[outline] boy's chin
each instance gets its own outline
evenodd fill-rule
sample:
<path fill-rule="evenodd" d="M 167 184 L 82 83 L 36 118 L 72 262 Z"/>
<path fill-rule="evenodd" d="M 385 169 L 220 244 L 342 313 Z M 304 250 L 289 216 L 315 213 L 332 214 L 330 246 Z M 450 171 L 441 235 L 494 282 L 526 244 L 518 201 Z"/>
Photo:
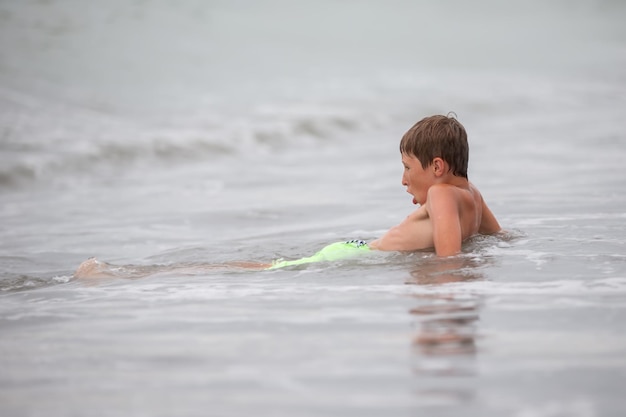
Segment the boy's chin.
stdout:
<path fill-rule="evenodd" d="M 418 203 L 415 197 L 414 197 L 412 201 L 414 205 L 417 205 Z"/>

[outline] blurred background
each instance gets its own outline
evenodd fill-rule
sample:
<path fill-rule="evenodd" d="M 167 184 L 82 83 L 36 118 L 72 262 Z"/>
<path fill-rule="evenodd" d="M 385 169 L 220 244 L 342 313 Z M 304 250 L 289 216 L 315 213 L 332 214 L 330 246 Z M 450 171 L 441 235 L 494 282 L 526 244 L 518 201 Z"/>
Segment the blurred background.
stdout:
<path fill-rule="evenodd" d="M 61 250 L 71 264 L 88 254 L 129 261 L 173 246 L 152 242 L 135 253 L 119 244 L 126 238 L 141 246 L 144 220 L 151 217 L 161 226 L 170 225 L 176 214 L 186 211 L 209 214 L 211 210 L 254 209 L 274 211 L 329 201 L 340 203 L 353 191 L 361 209 L 383 202 L 388 213 L 403 198 L 396 142 L 414 122 L 429 114 L 455 112 L 471 134 L 471 178 L 485 193 L 491 204 L 517 204 L 517 196 L 564 194 L 565 178 L 594 170 L 583 163 L 590 142 L 617 146 L 615 123 L 621 123 L 624 95 L 625 38 L 622 1 L 537 1 L 505 3 L 486 0 L 471 4 L 461 1 L 321 1 L 115 1 L 0 1 L 0 174 L 3 251 Z M 607 152 L 603 157 L 609 171 L 624 155 Z M 566 176 L 557 164 L 547 173 L 547 162 L 580 168 Z M 325 213 L 305 220 L 312 223 L 337 214 L 335 206 Z M 371 225 L 375 232 L 388 227 L 395 215 Z M 185 244 L 186 233 L 175 232 L 175 246 Z M 205 242 L 206 223 L 201 235 L 187 243 Z M 93 234 L 90 243 L 75 238 L 86 233 Z M 537 181 L 554 187 L 536 189 Z M 277 227 L 286 226 L 290 218 L 284 217 Z M 223 237 L 218 233 L 207 240 L 215 242 Z"/>

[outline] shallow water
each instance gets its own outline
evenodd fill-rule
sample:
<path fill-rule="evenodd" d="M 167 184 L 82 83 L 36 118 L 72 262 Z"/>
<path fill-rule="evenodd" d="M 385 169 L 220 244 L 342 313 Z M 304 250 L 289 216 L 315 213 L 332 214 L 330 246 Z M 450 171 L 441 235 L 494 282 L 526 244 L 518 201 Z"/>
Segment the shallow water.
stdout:
<path fill-rule="evenodd" d="M 261 2 L 101 2 L 96 9 L 75 0 L 0 2 L 0 414 L 13 416 L 116 415 L 320 415 L 621 416 L 626 410 L 621 387 L 626 376 L 626 178 L 621 172 L 626 153 L 625 9 L 619 1 L 527 2 L 503 6 L 498 2 L 387 2 Z M 356 259 L 261 272 L 228 269 L 189 273 L 162 272 L 143 279 L 73 280 L 73 270 L 90 255 L 114 264 L 165 265 L 289 259 L 310 255 L 329 242 L 377 237 L 414 209 L 400 182 L 399 138 L 421 116 L 454 111 L 470 133 L 470 177 L 507 231 L 504 236 L 475 238 L 466 244 L 462 255 L 443 261 L 426 252 L 411 254 L 375 253 Z"/>

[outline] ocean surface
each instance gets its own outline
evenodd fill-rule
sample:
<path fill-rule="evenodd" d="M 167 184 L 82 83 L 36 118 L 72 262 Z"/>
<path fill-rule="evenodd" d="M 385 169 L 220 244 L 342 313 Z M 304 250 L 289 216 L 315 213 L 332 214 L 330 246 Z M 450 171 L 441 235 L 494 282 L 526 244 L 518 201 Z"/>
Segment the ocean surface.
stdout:
<path fill-rule="evenodd" d="M 0 0 L 0 416 L 450 416 L 585 417 L 626 415 L 626 91 L 626 4 L 620 1 L 347 1 L 165 1 Z M 360 258 L 267 271 L 244 271 L 233 268 L 176 272 L 170 266 L 300 258 L 334 241 L 376 238 L 415 209 L 401 184 L 400 137 L 420 118 L 452 111 L 466 127 L 470 140 L 470 179 L 480 190 L 507 233 L 470 239 L 459 256 L 440 260 L 431 253 L 374 253 Z M 91 256 L 113 264 L 155 267 L 155 274 L 139 279 L 73 279 L 73 271 Z"/>

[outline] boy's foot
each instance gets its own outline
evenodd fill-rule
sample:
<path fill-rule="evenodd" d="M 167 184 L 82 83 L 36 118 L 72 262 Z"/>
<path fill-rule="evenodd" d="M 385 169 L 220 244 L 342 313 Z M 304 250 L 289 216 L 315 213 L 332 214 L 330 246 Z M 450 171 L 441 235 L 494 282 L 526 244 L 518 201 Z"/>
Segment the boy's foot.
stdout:
<path fill-rule="evenodd" d="M 112 277 L 116 275 L 109 269 L 109 265 L 103 262 L 97 260 L 97 259 L 93 257 L 88 259 L 82 263 L 80 265 L 74 274 L 74 278 L 95 278 Z"/>

